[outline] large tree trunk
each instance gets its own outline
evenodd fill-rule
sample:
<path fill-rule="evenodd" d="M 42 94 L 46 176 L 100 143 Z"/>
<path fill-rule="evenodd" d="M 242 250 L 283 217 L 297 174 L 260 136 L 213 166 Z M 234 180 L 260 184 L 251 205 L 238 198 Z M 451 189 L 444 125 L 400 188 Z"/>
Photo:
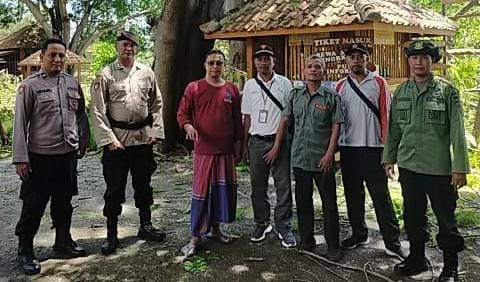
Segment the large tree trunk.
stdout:
<path fill-rule="evenodd" d="M 165 3 L 164 11 L 155 28 L 155 72 L 162 91 L 164 106 L 163 113 L 166 138 L 163 149 L 168 152 L 173 148 L 176 142 L 183 139 L 183 134 L 176 123 L 176 113 L 180 99 L 188 82 L 204 77 L 204 70 L 203 63 L 205 54 L 213 48 L 214 40 L 205 40 L 198 26 L 203 23 L 213 18 L 218 18 L 222 15 L 224 0 L 186 0 L 182 1 L 170 0 Z"/>
<path fill-rule="evenodd" d="M 240 41 L 230 40 L 229 43 L 229 58 L 230 60 L 229 65 L 236 69 L 246 71 L 246 46 L 245 41 Z M 227 13 L 232 10 L 238 7 L 244 0 L 225 0 L 225 12 Z M 239 81 L 238 83 L 240 88 L 242 89 L 245 81 Z"/>

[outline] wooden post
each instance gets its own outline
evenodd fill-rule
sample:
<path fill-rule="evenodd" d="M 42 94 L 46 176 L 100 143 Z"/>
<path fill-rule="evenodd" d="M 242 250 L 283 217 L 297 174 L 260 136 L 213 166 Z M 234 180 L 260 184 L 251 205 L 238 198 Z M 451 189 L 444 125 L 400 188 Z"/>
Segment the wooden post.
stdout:
<path fill-rule="evenodd" d="M 247 75 L 247 79 L 249 79 L 253 77 L 253 39 L 250 37 L 246 39 L 246 57 Z"/>
<path fill-rule="evenodd" d="M 75 65 L 74 66 L 77 70 L 77 79 L 78 83 L 81 83 L 81 67 L 82 65 L 80 64 Z"/>

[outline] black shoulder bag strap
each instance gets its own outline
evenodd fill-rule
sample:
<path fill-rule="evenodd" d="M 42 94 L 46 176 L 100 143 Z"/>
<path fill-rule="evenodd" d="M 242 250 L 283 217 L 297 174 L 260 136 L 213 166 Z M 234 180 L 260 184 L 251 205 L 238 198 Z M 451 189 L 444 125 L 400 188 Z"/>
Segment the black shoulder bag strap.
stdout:
<path fill-rule="evenodd" d="M 381 120 L 380 116 L 380 112 L 378 108 L 369 100 L 357 86 L 354 82 L 350 76 L 349 77 L 348 75 L 347 80 L 350 86 L 362 100 L 370 109 L 377 117 L 379 121 Z"/>
<path fill-rule="evenodd" d="M 278 108 L 282 111 L 284 110 L 284 108 L 282 104 L 278 100 L 265 85 L 265 84 L 261 82 L 258 78 L 258 77 L 255 76 L 254 78 L 257 83 L 266 94 Z"/>

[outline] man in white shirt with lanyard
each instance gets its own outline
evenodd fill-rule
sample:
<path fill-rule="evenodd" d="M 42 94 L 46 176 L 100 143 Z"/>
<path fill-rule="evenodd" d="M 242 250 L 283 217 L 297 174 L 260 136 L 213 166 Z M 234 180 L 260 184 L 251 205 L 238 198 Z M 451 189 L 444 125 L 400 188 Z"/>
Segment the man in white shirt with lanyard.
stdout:
<path fill-rule="evenodd" d="M 288 95 L 292 88 L 291 82 L 286 77 L 276 74 L 273 70 L 275 63 L 275 57 L 272 47 L 267 45 L 260 45 L 254 54 L 254 62 L 257 72 L 256 77 L 247 81 L 244 88 L 241 108 L 244 115 L 244 159 L 250 166 L 250 171 L 252 190 L 251 198 L 254 212 L 255 227 L 250 239 L 253 243 L 263 241 L 273 228 L 270 222 L 270 205 L 267 193 L 269 175 L 271 170 L 276 191 L 276 205 L 274 213 L 275 224 L 282 246 L 289 248 L 296 246 L 296 240 L 291 231 L 292 211 L 292 200 L 290 164 L 290 142 L 288 136 L 276 136 L 277 131 L 282 111 L 286 104 Z M 284 140 L 279 147 L 274 146 L 276 137 Z"/>
<path fill-rule="evenodd" d="M 400 231 L 388 189 L 387 180 L 382 167 L 381 158 L 388 125 L 388 114 L 390 106 L 391 94 L 385 79 L 366 69 L 369 55 L 367 48 L 361 44 L 352 44 L 345 51 L 347 65 L 350 71 L 349 76 L 340 80 L 335 88 L 340 96 L 344 117 L 339 140 L 342 176 L 349 219 L 353 234 L 342 242 L 342 248 L 347 249 L 353 249 L 360 245 L 369 244 L 368 231 L 365 221 L 365 182 L 373 202 L 377 219 L 384 241 L 387 254 L 400 256 L 404 258 L 406 254 L 399 242 Z"/>

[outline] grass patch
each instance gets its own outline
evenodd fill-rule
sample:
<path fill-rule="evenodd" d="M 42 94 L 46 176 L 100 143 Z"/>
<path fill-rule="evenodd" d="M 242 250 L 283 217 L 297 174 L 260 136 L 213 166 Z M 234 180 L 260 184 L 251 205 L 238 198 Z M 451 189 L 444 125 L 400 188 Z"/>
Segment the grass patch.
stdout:
<path fill-rule="evenodd" d="M 250 217 L 253 217 L 253 208 L 251 207 L 244 207 L 246 208 L 237 207 L 236 214 L 236 219 L 237 221 L 241 221 L 246 219 Z"/>
<path fill-rule="evenodd" d="M 201 256 L 195 256 L 192 260 L 186 261 L 183 264 L 184 270 L 191 273 L 196 273 L 203 272 L 207 271 L 208 267 L 208 265 L 219 260 L 220 258 L 218 255 L 214 254 L 209 251 L 206 251 L 205 257 Z"/>
<path fill-rule="evenodd" d="M 474 209 L 470 208 L 467 208 L 463 209 L 457 209 L 456 214 L 457 221 L 459 226 L 464 227 L 476 227 L 480 226 L 480 215 L 478 211 Z"/>

